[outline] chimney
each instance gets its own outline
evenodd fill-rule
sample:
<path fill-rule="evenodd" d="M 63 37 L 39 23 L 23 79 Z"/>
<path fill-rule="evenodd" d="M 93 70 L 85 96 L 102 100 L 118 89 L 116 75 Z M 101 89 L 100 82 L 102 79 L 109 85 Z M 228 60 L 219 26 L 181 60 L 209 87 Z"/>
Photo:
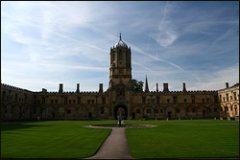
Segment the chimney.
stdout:
<path fill-rule="evenodd" d="M 163 92 L 169 92 L 168 85 L 168 83 L 163 83 Z"/>
<path fill-rule="evenodd" d="M 80 91 L 79 87 L 80 85 L 81 84 L 77 83 L 77 88 L 76 93 L 79 93 Z"/>
<path fill-rule="evenodd" d="M 226 84 L 226 88 L 229 88 L 229 83 L 228 82 L 224 83 Z"/>
<path fill-rule="evenodd" d="M 103 93 L 103 84 L 101 82 L 99 85 L 99 93 Z"/>
<path fill-rule="evenodd" d="M 159 92 L 158 85 L 158 83 L 156 83 L 156 92 Z"/>
<path fill-rule="evenodd" d="M 184 92 L 188 91 L 186 89 L 186 85 L 187 84 L 183 83 L 183 92 Z"/>
<path fill-rule="evenodd" d="M 63 84 L 61 82 L 59 85 L 59 93 L 63 93 Z"/>
<path fill-rule="evenodd" d="M 47 89 L 43 88 L 42 87 L 42 92 L 46 93 L 47 91 Z"/>

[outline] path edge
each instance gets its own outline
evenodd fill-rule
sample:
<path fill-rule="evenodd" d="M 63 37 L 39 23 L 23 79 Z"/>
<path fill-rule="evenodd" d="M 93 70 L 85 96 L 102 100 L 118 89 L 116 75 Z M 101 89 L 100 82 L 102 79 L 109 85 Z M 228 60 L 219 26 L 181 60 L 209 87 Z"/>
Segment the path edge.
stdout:
<path fill-rule="evenodd" d="M 84 159 L 91 159 L 91 157 L 95 156 L 100 149 L 103 145 L 107 139 L 111 134 L 113 130 L 114 129 L 110 128 L 111 130 L 106 137 L 102 143 L 93 154 L 87 157 L 83 158 Z"/>

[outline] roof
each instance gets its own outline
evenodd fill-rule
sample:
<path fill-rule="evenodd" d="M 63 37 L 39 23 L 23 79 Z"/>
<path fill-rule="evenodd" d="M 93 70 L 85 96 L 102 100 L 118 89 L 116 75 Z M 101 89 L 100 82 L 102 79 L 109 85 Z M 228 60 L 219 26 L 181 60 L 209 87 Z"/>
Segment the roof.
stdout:
<path fill-rule="evenodd" d="M 121 34 L 120 32 L 120 38 L 118 42 L 114 45 L 115 49 L 117 47 L 122 47 L 127 48 L 128 47 L 126 43 L 122 41 Z"/>

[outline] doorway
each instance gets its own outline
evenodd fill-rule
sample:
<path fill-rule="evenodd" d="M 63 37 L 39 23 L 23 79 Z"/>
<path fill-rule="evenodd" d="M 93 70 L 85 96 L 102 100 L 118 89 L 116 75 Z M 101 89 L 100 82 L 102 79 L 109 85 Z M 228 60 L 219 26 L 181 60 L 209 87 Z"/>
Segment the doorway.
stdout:
<path fill-rule="evenodd" d="M 126 120 L 127 118 L 128 112 L 127 111 L 127 107 L 124 105 L 117 105 L 116 107 L 115 105 L 114 112 L 114 119 L 117 120 L 120 115 L 122 119 Z"/>

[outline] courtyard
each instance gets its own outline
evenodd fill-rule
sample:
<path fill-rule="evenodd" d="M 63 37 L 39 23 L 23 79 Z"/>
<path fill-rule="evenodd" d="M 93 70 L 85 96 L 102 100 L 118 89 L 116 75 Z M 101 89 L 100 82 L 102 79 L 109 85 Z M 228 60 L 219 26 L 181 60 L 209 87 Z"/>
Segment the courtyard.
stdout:
<path fill-rule="evenodd" d="M 124 129 L 126 135 L 129 152 L 133 158 L 204 158 L 215 157 L 235 158 L 239 157 L 239 121 L 217 120 L 153 120 L 149 121 L 137 120 L 126 120 Z M 116 121 L 110 120 L 108 121 L 43 121 L 33 122 L 3 123 L 1 129 L 1 157 L 4 158 L 85 158 L 94 156 L 111 133 L 111 126 L 116 127 Z M 154 126 L 149 128 L 133 127 L 127 127 L 129 126 L 138 125 L 148 124 Z M 88 128 L 87 125 L 104 125 L 110 127 L 94 128 Z"/>

